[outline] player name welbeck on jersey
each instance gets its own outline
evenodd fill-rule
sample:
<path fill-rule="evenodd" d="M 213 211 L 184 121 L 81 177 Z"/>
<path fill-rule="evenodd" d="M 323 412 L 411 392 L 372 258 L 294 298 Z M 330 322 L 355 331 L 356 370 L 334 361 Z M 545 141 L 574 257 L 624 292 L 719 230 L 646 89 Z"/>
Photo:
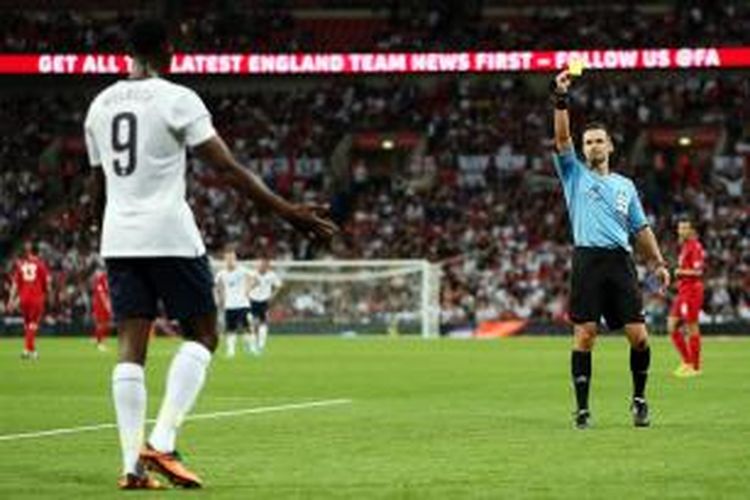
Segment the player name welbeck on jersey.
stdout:
<path fill-rule="evenodd" d="M 192 146 L 202 143 L 215 135 L 210 113 L 198 95 L 189 88 L 158 78 L 121 80 L 103 90 L 92 102 L 85 121 L 86 142 L 90 163 L 105 168 L 107 200 L 102 230 L 101 253 L 103 257 L 163 256 L 196 257 L 205 254 L 205 248 L 191 210 L 185 198 L 186 186 L 185 176 L 186 162 L 185 144 Z"/>

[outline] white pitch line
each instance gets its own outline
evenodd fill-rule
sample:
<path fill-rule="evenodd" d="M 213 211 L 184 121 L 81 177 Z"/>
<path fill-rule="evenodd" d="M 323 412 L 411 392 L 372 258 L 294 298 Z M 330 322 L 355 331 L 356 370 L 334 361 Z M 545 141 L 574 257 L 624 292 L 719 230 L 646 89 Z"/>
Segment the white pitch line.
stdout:
<path fill-rule="evenodd" d="M 334 399 L 330 400 L 324 400 L 301 403 L 295 403 L 273 406 L 250 408 L 199 414 L 189 416 L 184 420 L 205 420 L 244 415 L 258 414 L 319 407 L 348 404 L 353 401 L 349 399 Z M 67 428 L 54 429 L 43 431 L 0 435 L 0 442 L 60 435 L 95 431 L 105 429 L 109 429 L 118 427 L 115 423 L 105 423 L 92 425 Z M 156 419 L 148 419 L 146 423 L 154 423 Z"/>
<path fill-rule="evenodd" d="M 297 403 L 275 406 L 223 411 L 209 413 L 199 414 L 187 417 L 186 420 L 201 420 L 243 415 L 273 412 L 279 411 L 301 409 L 337 405 L 344 404 L 348 404 L 353 401 L 349 399 L 336 399 L 334 400 L 329 400 L 315 401 L 303 403 Z"/>

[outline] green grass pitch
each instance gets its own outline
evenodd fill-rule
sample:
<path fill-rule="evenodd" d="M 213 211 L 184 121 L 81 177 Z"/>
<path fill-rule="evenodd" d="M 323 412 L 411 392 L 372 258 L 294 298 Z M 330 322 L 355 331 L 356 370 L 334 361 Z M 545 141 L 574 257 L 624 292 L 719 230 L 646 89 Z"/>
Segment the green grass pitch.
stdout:
<path fill-rule="evenodd" d="M 627 345 L 623 338 L 601 338 L 595 352 L 592 395 L 593 429 L 577 432 L 571 425 L 572 396 L 569 381 L 569 338 L 519 338 L 490 341 L 475 341 L 366 338 L 351 339 L 272 336 L 267 355 L 261 359 L 216 357 L 195 414 L 344 398 L 352 401 L 346 404 L 186 422 L 178 443 L 189 463 L 207 482 L 203 492 L 170 491 L 157 495 L 130 493 L 138 497 L 283 498 L 401 498 L 698 499 L 750 499 L 750 339 L 705 339 L 704 344 L 705 372 L 700 378 L 684 380 L 671 376 L 677 358 L 666 338 L 655 339 L 649 390 L 653 421 L 651 429 L 633 429 L 628 409 L 630 386 Z M 113 422 L 109 377 L 116 354 L 97 352 L 87 339 L 40 339 L 41 360 L 23 363 L 18 357 L 21 339 L 0 340 L 0 435 Z M 29 439 L 0 440 L 0 498 L 105 498 L 123 495 L 114 488 L 121 461 L 115 429 Z M 178 342 L 162 338 L 152 345 L 148 370 L 149 417 L 156 413 L 169 360 Z"/>

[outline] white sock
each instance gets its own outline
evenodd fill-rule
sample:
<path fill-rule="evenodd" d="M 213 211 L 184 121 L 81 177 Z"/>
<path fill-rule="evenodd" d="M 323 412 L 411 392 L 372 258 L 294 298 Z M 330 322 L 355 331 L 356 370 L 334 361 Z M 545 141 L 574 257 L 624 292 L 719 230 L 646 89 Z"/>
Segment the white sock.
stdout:
<path fill-rule="evenodd" d="M 266 345 L 268 332 L 268 328 L 267 324 L 263 323 L 258 327 L 259 336 L 258 343 L 260 350 L 264 350 Z"/>
<path fill-rule="evenodd" d="M 255 335 L 250 333 L 244 333 L 242 336 L 243 342 L 247 351 L 253 353 L 256 351 L 255 340 Z"/>
<path fill-rule="evenodd" d="M 123 474 L 136 474 L 136 467 L 143 442 L 147 398 L 146 393 L 144 370 L 142 366 L 134 363 L 124 362 L 116 364 L 112 374 L 112 389 L 123 460 Z"/>
<path fill-rule="evenodd" d="M 205 380 L 207 368 L 211 359 L 211 352 L 201 344 L 193 341 L 186 341 L 182 345 L 173 359 L 167 377 L 167 387 L 157 420 L 149 439 L 149 444 L 159 451 L 166 452 L 171 452 L 175 450 L 176 436 L 178 428 L 194 404 Z"/>
<path fill-rule="evenodd" d="M 227 343 L 227 355 L 231 357 L 235 355 L 235 351 L 237 339 L 237 337 L 236 333 L 227 333 L 226 337 Z"/>

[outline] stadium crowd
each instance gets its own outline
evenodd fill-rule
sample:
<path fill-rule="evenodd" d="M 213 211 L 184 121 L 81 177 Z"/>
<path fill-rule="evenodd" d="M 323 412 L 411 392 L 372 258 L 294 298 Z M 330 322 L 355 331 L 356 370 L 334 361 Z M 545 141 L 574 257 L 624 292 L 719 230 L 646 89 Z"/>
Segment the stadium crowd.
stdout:
<path fill-rule="evenodd" d="M 232 93 L 204 93 L 216 123 L 242 161 L 259 171 L 274 189 L 299 201 L 331 202 L 333 211 L 345 231 L 328 252 L 316 250 L 282 223 L 269 220 L 225 190 L 211 170 L 190 159 L 189 198 L 209 249 L 216 252 L 227 242 L 239 243 L 241 257 L 251 258 L 262 255 L 277 259 L 322 257 L 353 258 L 426 258 L 443 264 L 441 308 L 444 324 L 459 324 L 493 318 L 564 319 L 571 247 L 559 188 L 550 160 L 549 105 L 530 78 L 450 78 L 423 89 L 407 79 L 386 84 L 323 82 L 306 90 Z M 742 125 L 750 114 L 747 83 L 737 76 L 659 74 L 647 79 L 592 75 L 578 86 L 573 96 L 574 122 L 594 116 L 610 124 L 618 151 L 615 169 L 634 176 L 645 196 L 646 209 L 672 263 L 675 259 L 674 226 L 678 214 L 694 216 L 708 254 L 706 321 L 750 320 L 750 231 L 747 147 Z M 54 205 L 36 222 L 32 233 L 54 273 L 51 320 L 64 322 L 87 316 L 90 277 L 96 264 L 96 236 L 89 229 L 87 193 L 74 186 L 60 189 L 69 193 L 66 203 Z M 2 147 L 10 156 L 45 151 L 58 144 L 54 161 L 18 156 L 17 168 L 4 173 L 13 184 L 22 179 L 37 187 L 46 167 L 62 178 L 82 171 L 85 162 L 78 135 L 84 98 L 73 97 L 60 105 L 61 124 L 49 122 L 2 138 Z M 348 132 L 417 130 L 424 138 L 424 149 L 407 157 L 402 168 L 384 168 L 377 156 L 352 148 L 348 173 L 329 172 L 329 155 Z M 724 147 L 664 150 L 647 144 L 641 131 L 655 127 L 684 129 L 689 124 L 714 126 L 725 132 Z M 13 214 L 30 202 L 29 218 L 39 214 L 44 203 L 39 196 L 12 195 L 16 201 L 2 201 Z M 382 297 L 354 305 L 358 312 L 395 310 L 398 301 L 382 293 Z M 665 299 L 650 292 L 646 305 L 653 318 L 664 317 Z M 25 110 L 21 104 L 13 110 L 21 124 Z M 331 303 L 320 297 L 311 297 L 313 304 Z"/>
<path fill-rule="evenodd" d="M 750 9 L 745 2 L 731 0 L 718 3 L 707 0 L 674 1 L 672 5 L 647 1 L 594 6 L 574 11 L 563 2 L 540 5 L 531 10 L 518 7 L 495 10 L 481 2 L 460 2 L 444 0 L 439 2 L 390 2 L 366 8 L 348 18 L 339 14 L 320 18 L 303 14 L 309 3 L 296 10 L 294 2 L 287 2 L 286 8 L 260 6 L 255 2 L 220 2 L 207 10 L 204 2 L 168 2 L 163 7 L 174 20 L 173 28 L 180 41 L 177 48 L 188 51 L 286 51 L 457 50 L 484 49 L 511 50 L 545 48 L 586 48 L 731 45 L 747 43 L 750 38 Z M 8 10 L 0 18 L 0 50 L 11 52 L 79 52 L 123 50 L 128 27 L 135 13 L 106 7 L 91 2 L 73 11 L 58 8 L 30 11 Z"/>
<path fill-rule="evenodd" d="M 85 105 L 81 96 L 66 94 L 51 95 L 40 100 L 37 96 L 19 96 L 9 93 L 0 97 L 0 107 L 3 111 L 3 119 L 0 123 L 0 156 L 3 160 L 0 176 L 0 250 L 5 252 L 7 246 L 22 228 L 57 201 L 70 189 L 78 171 L 82 149 L 79 140 L 73 136 L 80 133 L 81 108 Z M 29 116 L 37 117 L 50 116 L 55 119 L 27 120 Z M 51 179 L 63 182 L 46 182 Z M 74 137 L 72 140 L 65 140 L 66 137 Z"/>

